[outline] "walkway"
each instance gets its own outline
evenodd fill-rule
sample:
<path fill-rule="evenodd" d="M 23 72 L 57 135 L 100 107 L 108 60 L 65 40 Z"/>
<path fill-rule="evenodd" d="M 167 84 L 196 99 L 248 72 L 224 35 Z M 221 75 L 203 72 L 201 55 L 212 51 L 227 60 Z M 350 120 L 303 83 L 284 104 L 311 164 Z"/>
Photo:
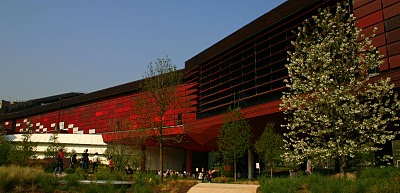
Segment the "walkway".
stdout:
<path fill-rule="evenodd" d="M 259 185 L 238 184 L 229 184 L 211 183 L 199 183 L 191 188 L 188 192 L 189 193 L 202 193 L 206 192 L 219 193 L 256 193 L 259 186 Z"/>

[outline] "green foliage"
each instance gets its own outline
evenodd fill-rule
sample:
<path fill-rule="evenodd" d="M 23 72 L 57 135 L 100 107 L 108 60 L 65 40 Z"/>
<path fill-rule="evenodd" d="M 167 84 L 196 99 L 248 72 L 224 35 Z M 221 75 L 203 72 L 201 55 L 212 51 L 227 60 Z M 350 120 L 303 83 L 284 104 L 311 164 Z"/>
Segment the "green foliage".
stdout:
<path fill-rule="evenodd" d="M 54 172 L 55 166 L 56 168 L 56 163 L 54 162 L 50 162 L 52 163 L 47 164 L 44 169 L 45 172 L 50 173 Z"/>
<path fill-rule="evenodd" d="M 136 173 L 134 176 L 134 183 L 131 188 L 133 192 L 153 192 L 153 187 L 160 185 L 161 181 L 161 179 L 160 177 L 156 175 L 151 173 L 147 174 L 143 173 Z"/>
<path fill-rule="evenodd" d="M 160 157 L 159 166 L 159 170 L 163 171 L 163 144 L 167 141 L 170 143 L 180 143 L 183 139 L 183 134 L 168 135 L 171 122 L 175 124 L 185 124 L 182 120 L 178 120 L 178 116 L 170 115 L 168 112 L 182 113 L 182 119 L 184 119 L 186 112 L 186 108 L 189 104 L 186 100 L 184 94 L 178 89 L 184 77 L 182 71 L 176 69 L 176 65 L 172 63 L 171 59 L 167 58 L 158 58 L 156 62 L 148 64 L 148 71 L 144 74 L 142 83 L 140 85 L 141 94 L 137 96 L 137 101 L 134 105 L 138 117 L 136 121 L 138 129 L 138 135 L 148 135 L 159 144 Z"/>
<path fill-rule="evenodd" d="M 45 173 L 37 175 L 35 182 L 38 188 L 42 190 L 42 191 L 46 193 L 50 193 L 54 192 L 57 188 L 59 184 L 59 179 L 56 177 L 52 175 L 49 175 Z"/>
<path fill-rule="evenodd" d="M 124 173 L 126 172 L 119 171 L 115 171 L 112 173 L 110 173 L 109 169 L 108 171 L 108 167 L 107 169 L 103 169 L 96 173 L 96 179 L 99 180 L 129 180 L 131 179 L 128 179 L 126 174 Z"/>
<path fill-rule="evenodd" d="M 116 192 L 116 189 L 115 189 L 113 184 L 109 183 L 105 184 L 99 184 L 91 183 L 85 187 L 83 192 L 88 193 L 103 193 Z"/>
<path fill-rule="evenodd" d="M 297 192 L 300 188 L 301 187 L 301 183 L 300 179 L 296 178 L 275 178 L 271 179 L 265 178 L 261 178 L 260 181 L 260 192 L 263 193 L 270 193 L 268 192 L 275 193 L 293 193 Z"/>
<path fill-rule="evenodd" d="M 9 141 L 6 136 L 5 130 L 0 123 L 0 166 L 2 165 L 6 165 L 10 163 L 9 156 L 11 152 L 12 148 L 12 144 Z"/>
<path fill-rule="evenodd" d="M 130 164 L 131 166 L 135 168 L 140 166 L 141 154 L 140 146 L 137 146 L 140 144 L 136 144 L 126 145 L 127 144 L 126 140 L 120 141 L 117 140 L 112 143 L 108 144 L 105 153 L 108 157 L 112 156 L 112 159 L 114 163 L 114 169 L 120 171 L 124 171 L 125 169 L 126 164 Z M 125 135 L 129 136 L 130 135 L 125 133 Z"/>
<path fill-rule="evenodd" d="M 261 157 L 266 164 L 266 165 L 270 167 L 271 171 L 271 179 L 272 177 L 272 167 L 277 164 L 281 162 L 281 155 L 283 154 L 283 150 L 281 149 L 284 144 L 284 143 L 283 139 L 281 135 L 276 133 L 274 129 L 274 123 L 268 122 L 266 126 L 264 131 L 260 137 L 256 142 L 254 146 L 256 151 Z"/>
<path fill-rule="evenodd" d="M 72 168 L 69 168 L 69 167 L 65 169 L 65 172 L 68 174 L 74 174 L 75 172 L 76 171 Z"/>
<path fill-rule="evenodd" d="M 328 193 L 343 192 L 371 193 L 390 192 L 398 192 L 400 189 L 400 169 L 393 167 L 388 167 L 386 168 L 369 168 L 361 171 L 357 178 L 353 177 L 342 177 L 342 178 L 334 176 L 323 176 L 314 173 L 308 176 L 303 176 L 295 178 L 276 178 L 270 179 L 264 178 L 260 179 L 260 190 L 262 193 L 267 192 L 304 192 L 323 193 L 330 192 Z"/>
<path fill-rule="evenodd" d="M 2 166 L 0 168 L 0 192 L 11 192 L 17 189 L 31 189 L 36 187 L 46 192 L 52 192 L 55 188 L 58 183 L 53 176 L 45 173 L 42 169 L 38 168 L 23 167 L 15 166 L 10 166 L 6 167 Z M 43 181 L 46 180 L 46 183 Z"/>
<path fill-rule="evenodd" d="M 223 162 L 229 164 L 233 162 L 234 166 L 234 177 L 236 181 L 236 164 L 237 160 L 241 158 L 248 150 L 251 136 L 251 127 L 248 122 L 239 111 L 241 109 L 231 109 L 230 106 L 227 112 L 224 117 L 224 121 L 217 140 L 218 146 L 218 150 L 223 158 Z"/>
<path fill-rule="evenodd" d="M 400 109 L 400 104 L 397 93 L 393 91 L 394 84 L 390 84 L 390 78 L 371 80 L 369 72 L 378 70 L 382 62 L 378 51 L 371 43 L 371 39 L 374 35 L 367 37 L 361 33 L 362 30 L 355 25 L 355 17 L 348 10 L 349 4 L 338 4 L 336 9 L 327 8 L 320 11 L 319 15 L 314 16 L 298 28 L 297 39 L 292 42 L 295 52 L 289 52 L 289 64 L 286 65 L 290 79 L 285 81 L 288 89 L 282 97 L 281 109 L 284 113 L 287 123 L 284 127 L 288 129 L 285 140 L 287 152 L 285 156 L 287 162 L 295 161 L 299 163 L 306 157 L 311 156 L 317 160 L 332 160 L 340 157 L 341 173 L 346 171 L 348 157 L 353 157 L 357 155 L 380 150 L 375 144 L 383 144 L 395 138 L 400 131 L 386 128 L 393 126 L 394 122 L 399 119 L 396 112 Z"/>
<path fill-rule="evenodd" d="M 89 179 L 88 178 L 88 173 L 83 169 L 79 167 L 75 169 L 75 174 L 80 176 L 85 180 Z"/>
<path fill-rule="evenodd" d="M 49 140 L 50 144 L 45 151 L 45 157 L 48 158 L 56 158 L 57 154 L 60 148 L 61 149 L 65 149 L 65 145 L 58 142 L 58 131 L 54 130 L 52 133 L 52 135 Z M 67 157 L 65 154 L 64 157 Z M 64 151 L 65 153 L 68 151 Z"/>
<path fill-rule="evenodd" d="M 36 151 L 38 142 L 32 142 L 31 139 L 32 134 L 32 130 L 31 126 L 29 122 L 27 122 L 27 126 L 24 130 L 22 137 L 23 137 L 22 141 L 14 143 L 11 150 L 10 149 L 9 159 L 12 163 L 13 164 L 21 165 L 22 166 L 26 166 L 29 164 L 29 160 L 33 160 L 37 158 Z"/>
<path fill-rule="evenodd" d="M 75 188 L 79 186 L 79 180 L 83 180 L 83 177 L 79 175 L 74 174 L 70 174 L 66 176 L 65 175 L 64 180 L 65 180 L 67 189 L 71 189 Z"/>

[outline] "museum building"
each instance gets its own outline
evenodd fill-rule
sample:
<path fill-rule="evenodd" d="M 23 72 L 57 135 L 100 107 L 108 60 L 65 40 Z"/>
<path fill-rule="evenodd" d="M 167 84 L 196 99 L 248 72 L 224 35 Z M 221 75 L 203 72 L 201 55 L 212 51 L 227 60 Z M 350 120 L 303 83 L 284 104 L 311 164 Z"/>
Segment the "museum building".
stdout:
<path fill-rule="evenodd" d="M 288 56 L 287 51 L 294 50 L 290 42 L 296 40 L 296 35 L 292 31 L 297 29 L 303 21 L 318 13 L 318 9 L 336 5 L 337 0 L 289 0 L 249 23 L 190 59 L 186 61 L 183 71 L 185 76 L 183 83 L 179 87 L 179 93 L 187 98 L 191 105 L 182 109 L 171 110 L 165 118 L 171 135 L 186 134 L 185 142 L 167 145 L 164 155 L 164 168 L 194 172 L 195 168 L 212 167 L 212 151 L 217 149 L 216 141 L 223 118 L 223 113 L 230 107 L 241 107 L 241 112 L 251 125 L 254 137 L 259 136 L 268 121 L 276 122 L 276 131 L 283 132 L 279 125 L 284 122 L 283 114 L 279 109 L 280 99 L 286 88 L 283 80 L 288 78 L 288 72 L 285 66 Z M 115 140 L 125 140 L 124 131 L 137 130 L 137 124 L 123 124 L 125 120 L 135 121 L 137 117 L 132 107 L 139 92 L 139 85 L 143 79 L 128 83 L 86 94 L 78 93 L 72 93 L 37 99 L 25 108 L 11 108 L 0 111 L 0 121 L 6 129 L 8 134 L 18 135 L 27 124 L 32 126 L 34 135 L 39 135 L 51 132 L 58 127 L 62 134 L 75 135 L 101 135 L 104 143 L 111 143 Z M 391 82 L 395 84 L 395 89 L 400 90 L 400 0 L 352 0 L 349 8 L 357 19 L 357 25 L 363 29 L 363 33 L 368 35 L 372 33 L 374 26 L 378 28 L 376 35 L 373 39 L 373 45 L 378 48 L 384 62 L 373 74 L 373 78 L 391 77 Z M 157 146 L 148 145 L 144 148 L 148 156 L 146 169 L 153 170 L 158 170 L 158 157 Z M 247 156 L 247 174 L 250 178 L 254 175 L 256 155 L 250 150 Z M 89 149 L 91 144 L 86 144 Z"/>

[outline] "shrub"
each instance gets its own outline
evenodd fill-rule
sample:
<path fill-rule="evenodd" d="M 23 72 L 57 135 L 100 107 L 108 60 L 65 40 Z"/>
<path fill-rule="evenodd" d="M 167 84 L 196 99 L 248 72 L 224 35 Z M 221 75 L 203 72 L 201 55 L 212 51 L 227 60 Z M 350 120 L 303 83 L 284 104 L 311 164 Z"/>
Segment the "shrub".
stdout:
<path fill-rule="evenodd" d="M 56 165 L 56 163 L 54 162 L 50 162 L 52 163 L 47 164 L 44 169 L 45 172 L 50 173 L 54 172 Z"/>
<path fill-rule="evenodd" d="M 88 179 L 88 175 L 86 171 L 79 167 L 80 168 L 76 168 L 75 170 L 75 174 L 82 177 L 82 179 L 87 180 Z"/>
<path fill-rule="evenodd" d="M 59 184 L 59 182 L 58 178 L 52 175 L 46 174 L 36 175 L 36 181 L 37 187 L 42 190 L 46 193 L 50 193 L 55 191 L 55 190 Z"/>
<path fill-rule="evenodd" d="M 106 193 L 115 192 L 114 185 L 109 183 L 105 184 L 96 184 L 92 183 L 90 184 L 85 186 L 83 192 L 88 193 Z"/>
<path fill-rule="evenodd" d="M 40 168 L 21 167 L 17 166 L 10 166 L 8 167 L 0 167 L 0 192 L 10 192 L 16 189 L 20 190 L 29 189 L 34 189 L 38 187 L 46 189 L 50 189 L 54 186 L 56 180 L 54 180 Z M 46 185 L 40 179 L 46 179 L 50 180 L 50 184 Z"/>
<path fill-rule="evenodd" d="M 126 174 L 122 172 L 116 171 L 115 171 L 112 173 L 111 174 L 109 170 L 100 170 L 100 171 L 96 173 L 96 179 L 99 180 L 126 180 L 125 178 Z"/>
<path fill-rule="evenodd" d="M 67 174 L 74 174 L 75 172 L 76 171 L 72 168 L 66 168 L 65 171 Z"/>
<path fill-rule="evenodd" d="M 260 190 L 262 193 L 266 192 L 283 193 L 288 193 L 297 192 L 301 187 L 300 178 L 275 178 L 271 179 L 267 178 L 261 178 L 260 181 Z"/>
<path fill-rule="evenodd" d="M 131 189 L 133 193 L 152 193 L 153 191 L 154 190 L 150 187 L 146 186 L 132 186 L 132 188 Z"/>
<path fill-rule="evenodd" d="M 79 180 L 82 180 L 83 178 L 84 177 L 75 174 L 72 174 L 65 176 L 64 179 L 66 183 L 66 187 L 69 189 L 70 188 L 74 188 L 79 186 Z"/>

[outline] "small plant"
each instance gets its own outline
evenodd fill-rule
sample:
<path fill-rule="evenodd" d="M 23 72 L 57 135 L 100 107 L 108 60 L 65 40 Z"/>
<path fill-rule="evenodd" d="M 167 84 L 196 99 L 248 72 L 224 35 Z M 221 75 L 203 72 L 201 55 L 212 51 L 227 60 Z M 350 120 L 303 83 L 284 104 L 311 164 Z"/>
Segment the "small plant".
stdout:
<path fill-rule="evenodd" d="M 37 187 L 46 193 L 49 193 L 54 192 L 57 187 L 59 183 L 58 178 L 52 175 L 46 174 L 40 174 L 42 175 L 37 175 L 36 178 L 35 182 L 37 185 Z"/>
<path fill-rule="evenodd" d="M 75 172 L 76 171 L 72 168 L 66 168 L 65 171 L 67 174 L 74 174 Z"/>
<path fill-rule="evenodd" d="M 64 179 L 66 182 L 67 188 L 70 189 L 68 188 L 73 188 L 78 187 L 79 183 L 80 182 L 78 181 L 83 179 L 83 177 L 75 174 L 71 174 L 66 176 L 65 175 Z"/>
<path fill-rule="evenodd" d="M 88 175 L 86 171 L 81 168 L 76 168 L 75 170 L 75 174 L 82 177 L 85 181 L 86 180 L 88 179 Z"/>
<path fill-rule="evenodd" d="M 54 162 L 50 162 L 52 163 L 47 164 L 45 168 L 44 169 L 45 172 L 50 173 L 54 172 L 55 166 L 56 168 L 56 163 Z"/>

